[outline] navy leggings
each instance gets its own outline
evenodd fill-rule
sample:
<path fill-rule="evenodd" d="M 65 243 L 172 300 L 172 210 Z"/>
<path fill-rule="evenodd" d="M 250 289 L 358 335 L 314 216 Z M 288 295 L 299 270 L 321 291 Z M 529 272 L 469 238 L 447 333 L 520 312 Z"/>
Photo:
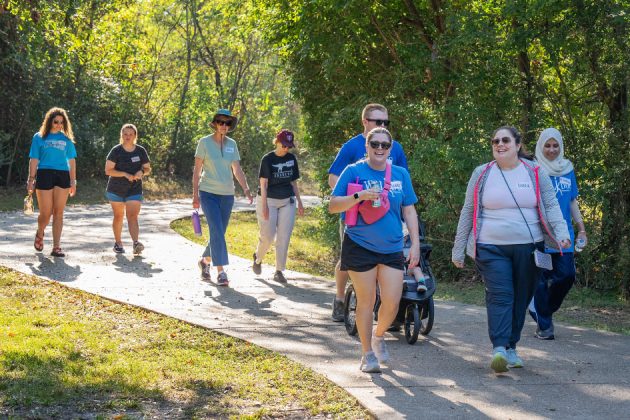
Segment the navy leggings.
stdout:
<path fill-rule="evenodd" d="M 494 347 L 502 346 L 508 348 L 516 348 L 525 321 L 526 309 L 532 297 L 539 278 L 539 270 L 535 265 L 532 253 L 535 248 L 543 250 L 543 242 L 535 244 L 497 245 L 477 244 L 475 262 L 478 270 L 483 278 L 485 285 L 489 337 Z"/>
<path fill-rule="evenodd" d="M 537 287 L 535 293 L 534 299 L 537 315 L 539 328 L 543 330 L 549 329 L 552 324 L 552 316 L 560 307 L 564 299 L 575 282 L 576 274 L 574 255 L 572 252 L 564 252 L 563 255 L 556 253 L 552 253 L 553 271 L 543 270 Z"/>

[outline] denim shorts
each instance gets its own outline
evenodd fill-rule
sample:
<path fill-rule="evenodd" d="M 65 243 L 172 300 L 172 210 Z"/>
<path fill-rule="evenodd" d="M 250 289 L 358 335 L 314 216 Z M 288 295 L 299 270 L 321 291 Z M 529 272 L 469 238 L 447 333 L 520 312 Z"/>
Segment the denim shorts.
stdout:
<path fill-rule="evenodd" d="M 111 202 L 117 202 L 138 201 L 143 201 L 143 195 L 141 194 L 133 195 L 125 197 L 123 197 L 114 193 L 110 192 L 105 192 L 105 197 Z"/>

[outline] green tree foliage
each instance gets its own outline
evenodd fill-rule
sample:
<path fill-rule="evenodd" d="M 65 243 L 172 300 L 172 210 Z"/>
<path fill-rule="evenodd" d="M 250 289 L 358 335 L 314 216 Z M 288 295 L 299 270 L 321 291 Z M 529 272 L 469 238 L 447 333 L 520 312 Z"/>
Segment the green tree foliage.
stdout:
<path fill-rule="evenodd" d="M 302 101 L 311 144 L 327 151 L 318 162 L 322 175 L 339 145 L 359 129 L 359 111 L 369 101 L 384 103 L 389 109 L 395 135 L 402 143 L 410 159 L 411 176 L 421 197 L 421 215 L 427 220 L 444 277 L 462 275 L 446 267 L 467 181 L 474 166 L 492 159 L 488 140 L 494 128 L 507 124 L 516 126 L 523 132 L 525 141 L 533 151 L 539 130 L 554 125 L 565 134 L 567 154 L 575 163 L 592 244 L 591 251 L 578 258 L 582 283 L 603 288 L 618 288 L 628 295 L 630 264 L 630 198 L 628 191 L 629 146 L 627 89 L 629 73 L 628 1 L 556 1 L 534 0 L 489 1 L 395 0 L 391 1 L 263 0 L 256 17 L 265 22 L 267 36 L 290 66 L 294 90 Z"/>
<path fill-rule="evenodd" d="M 0 182 L 8 185 L 25 180 L 31 135 L 38 129 L 47 109 L 55 105 L 68 109 L 77 138 L 79 176 L 101 176 L 107 151 L 118 142 L 120 126 L 127 122 L 135 123 L 140 129 L 140 143 L 148 148 L 156 171 L 188 177 L 191 172 L 194 151 L 198 138 L 211 132 L 210 123 L 217 108 L 227 108 L 238 114 L 241 121 L 234 137 L 238 140 L 246 172 L 254 184 L 261 155 L 272 148 L 271 140 L 278 129 L 286 126 L 300 132 L 299 108 L 291 96 L 288 79 L 282 71 L 277 57 L 250 23 L 248 2 L 228 0 L 210 2 L 195 0 L 77 0 L 29 1 L 12 0 L 0 2 L 0 99 L 3 104 L 0 116 Z"/>

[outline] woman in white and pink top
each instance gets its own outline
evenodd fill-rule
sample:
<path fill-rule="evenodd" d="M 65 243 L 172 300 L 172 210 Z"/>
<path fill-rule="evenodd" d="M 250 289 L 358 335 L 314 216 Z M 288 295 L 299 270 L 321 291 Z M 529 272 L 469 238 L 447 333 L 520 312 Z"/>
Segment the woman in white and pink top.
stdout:
<path fill-rule="evenodd" d="M 568 248 L 571 243 L 569 233 L 547 173 L 526 157 L 519 132 L 514 127 L 501 127 L 495 131 L 491 139 L 494 161 L 481 165 L 475 169 L 469 181 L 464 205 L 461 213 L 451 259 L 458 268 L 464 267 L 465 252 L 475 260 L 476 267 L 484 279 L 489 333 L 493 348 L 491 368 L 498 373 L 507 371 L 509 367 L 516 368 L 523 367 L 523 362 L 515 350 L 524 324 L 527 305 L 531 299 L 540 274 L 533 257 L 533 250 L 544 250 L 545 245 L 557 248 Z"/>

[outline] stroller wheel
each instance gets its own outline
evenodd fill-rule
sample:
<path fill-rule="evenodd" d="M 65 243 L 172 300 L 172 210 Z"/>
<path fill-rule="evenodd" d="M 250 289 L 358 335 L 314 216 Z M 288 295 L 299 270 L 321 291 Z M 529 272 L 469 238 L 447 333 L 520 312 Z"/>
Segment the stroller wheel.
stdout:
<path fill-rule="evenodd" d="M 356 309 L 357 303 L 356 294 L 352 285 L 349 285 L 346 291 L 344 302 L 344 322 L 346 330 L 349 335 L 353 336 L 357 334 L 356 317 Z"/>
<path fill-rule="evenodd" d="M 422 325 L 420 318 L 419 310 L 417 304 L 409 304 L 405 310 L 405 315 L 404 330 L 406 339 L 409 344 L 413 344 L 417 341 L 419 332 L 420 332 Z"/>
<path fill-rule="evenodd" d="M 420 331 L 422 335 L 428 335 L 432 328 L 434 320 L 434 302 L 432 296 L 422 307 L 422 314 L 421 319 L 426 319 Z"/>

